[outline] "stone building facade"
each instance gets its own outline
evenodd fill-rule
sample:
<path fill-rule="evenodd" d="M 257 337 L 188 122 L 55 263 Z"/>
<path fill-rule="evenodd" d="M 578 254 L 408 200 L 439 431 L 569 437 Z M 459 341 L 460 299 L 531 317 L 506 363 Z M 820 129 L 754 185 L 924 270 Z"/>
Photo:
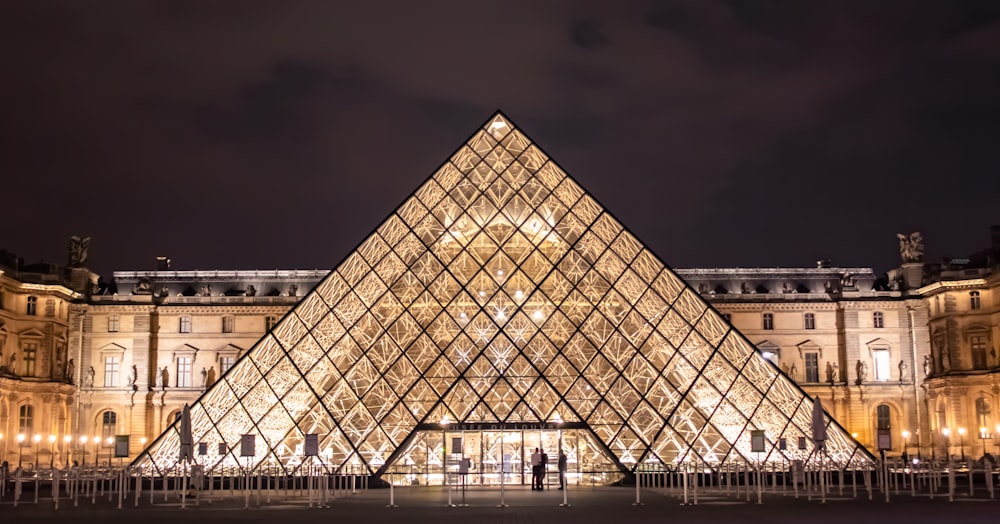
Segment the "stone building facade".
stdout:
<path fill-rule="evenodd" d="M 87 462 L 112 460 L 112 437 L 128 434 L 131 457 L 169 426 L 185 404 L 193 402 L 328 272 L 324 270 L 252 271 L 174 271 L 165 266 L 155 271 L 116 271 L 105 285 L 79 264 L 66 269 L 53 267 L 5 268 L 0 277 L 0 363 L 0 451 L 11 464 Z M 1000 364 L 996 342 L 1000 334 L 1000 228 L 993 228 L 993 246 L 970 257 L 927 264 L 920 256 L 904 255 L 902 266 L 878 277 L 870 267 L 835 268 L 822 261 L 813 268 L 713 268 L 676 270 L 757 347 L 760 352 L 811 396 L 820 396 L 826 409 L 863 445 L 895 455 L 977 457 L 1000 448 L 1000 417 L 995 416 L 1000 388 Z M 29 371 L 25 358 L 34 348 L 34 360 Z M 23 446 L 17 446 L 17 435 L 24 435 Z"/>

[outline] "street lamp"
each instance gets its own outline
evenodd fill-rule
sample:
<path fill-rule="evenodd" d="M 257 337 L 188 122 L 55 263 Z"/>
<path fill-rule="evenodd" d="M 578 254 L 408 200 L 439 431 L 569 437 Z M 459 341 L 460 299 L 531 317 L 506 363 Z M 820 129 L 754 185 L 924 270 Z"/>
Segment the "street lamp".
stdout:
<path fill-rule="evenodd" d="M 942 433 L 946 440 L 946 454 L 949 461 L 951 456 L 950 453 L 950 437 L 951 429 L 946 427 L 942 429 Z"/>
<path fill-rule="evenodd" d="M 21 469 L 23 464 L 22 460 L 24 443 L 27 437 L 22 433 L 17 435 L 18 448 L 19 452 L 18 469 Z"/>
<path fill-rule="evenodd" d="M 68 434 L 64 436 L 64 441 L 63 450 L 65 454 L 65 462 L 66 468 L 70 468 L 70 461 L 72 436 Z"/>
<path fill-rule="evenodd" d="M 986 454 L 986 450 L 985 441 L 989 436 L 988 436 L 986 427 L 980 427 L 980 439 L 982 440 L 983 450 L 983 457 L 985 458 Z"/>
<path fill-rule="evenodd" d="M 54 465 L 55 445 L 56 437 L 54 434 L 50 434 L 48 440 L 50 448 L 50 470 L 54 469 Z"/>
<path fill-rule="evenodd" d="M 903 430 L 901 434 L 903 441 L 903 458 L 905 462 L 908 458 L 908 450 L 907 441 L 911 433 L 907 430 Z"/>
<path fill-rule="evenodd" d="M 965 461 L 964 444 L 964 437 L 966 430 L 963 426 L 957 429 L 960 436 L 961 461 Z"/>
<path fill-rule="evenodd" d="M 95 468 L 100 466 L 99 455 L 99 450 L 101 441 L 100 437 L 96 435 L 92 437 L 92 441 L 95 446 L 95 460 L 94 462 Z"/>
<path fill-rule="evenodd" d="M 35 445 L 35 452 L 34 456 L 35 470 L 39 467 L 38 463 L 39 455 L 39 444 L 42 438 L 40 434 L 35 434 L 33 438 Z"/>
<path fill-rule="evenodd" d="M 109 449 L 108 466 L 110 468 L 112 464 L 113 451 L 112 448 L 114 441 L 113 437 L 108 437 L 105 442 L 106 447 L 110 448 Z"/>
<path fill-rule="evenodd" d="M 79 437 L 80 447 L 80 452 L 82 459 L 82 464 L 85 468 L 86 464 L 86 452 L 85 445 L 88 441 L 88 437 L 84 435 Z"/>

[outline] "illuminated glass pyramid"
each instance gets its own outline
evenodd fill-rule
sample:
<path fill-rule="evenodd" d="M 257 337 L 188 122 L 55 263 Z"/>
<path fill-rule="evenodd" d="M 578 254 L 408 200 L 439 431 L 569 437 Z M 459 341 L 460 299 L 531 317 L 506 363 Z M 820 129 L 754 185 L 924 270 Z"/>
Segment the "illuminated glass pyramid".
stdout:
<path fill-rule="evenodd" d="M 317 433 L 323 461 L 379 474 L 407 452 L 422 433 L 483 423 L 492 428 L 543 427 L 577 428 L 609 462 L 626 471 L 643 462 L 720 464 L 731 460 L 776 461 L 806 457 L 813 449 L 799 450 L 799 437 L 810 437 L 813 402 L 803 391 L 756 352 L 754 347 L 499 112 L 485 125 L 191 407 L 194 442 L 208 442 L 207 465 L 288 467 L 302 461 L 304 435 Z M 827 416 L 827 452 L 836 464 L 867 463 L 872 457 Z M 174 466 L 178 456 L 178 424 L 174 424 L 137 459 L 137 464 L 159 468 Z M 240 457 L 239 441 L 244 434 L 256 435 L 254 456 Z M 752 452 L 752 430 L 764 430 L 766 452 Z M 428 450 L 421 460 L 433 461 L 435 453 Z M 219 443 L 227 444 L 225 454 L 216 453 Z"/>

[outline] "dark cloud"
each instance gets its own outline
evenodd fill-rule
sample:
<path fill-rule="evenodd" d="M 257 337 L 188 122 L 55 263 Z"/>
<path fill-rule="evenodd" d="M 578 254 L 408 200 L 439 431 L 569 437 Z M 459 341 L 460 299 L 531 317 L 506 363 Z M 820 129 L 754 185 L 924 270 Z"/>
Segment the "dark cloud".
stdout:
<path fill-rule="evenodd" d="M 587 50 L 594 50 L 610 44 L 610 40 L 600 30 L 597 22 L 589 20 L 580 20 L 572 24 L 570 30 L 570 37 L 572 42 L 577 46 Z"/>
<path fill-rule="evenodd" d="M 331 267 L 377 225 L 493 111 L 502 109 L 625 224 L 674 266 L 811 265 L 818 257 L 883 268 L 896 257 L 895 233 L 923 229 L 930 257 L 976 251 L 987 241 L 986 226 L 1000 221 L 989 196 L 996 194 L 999 162 L 993 150 L 1000 131 L 996 98 L 1000 55 L 1000 5 L 994 2 L 866 1 L 831 2 L 706 0 L 607 3 L 551 1 L 496 4 L 471 2 L 386 0 L 378 3 L 274 2 L 110 2 L 98 10 L 75 1 L 10 4 L 0 12 L 0 57 L 7 66 L 0 91 L 0 165 L 5 179 L 5 228 L 0 245 L 30 258 L 61 259 L 68 235 L 93 236 L 91 259 L 99 271 L 149 268 L 156 255 L 169 254 L 180 268 Z"/>

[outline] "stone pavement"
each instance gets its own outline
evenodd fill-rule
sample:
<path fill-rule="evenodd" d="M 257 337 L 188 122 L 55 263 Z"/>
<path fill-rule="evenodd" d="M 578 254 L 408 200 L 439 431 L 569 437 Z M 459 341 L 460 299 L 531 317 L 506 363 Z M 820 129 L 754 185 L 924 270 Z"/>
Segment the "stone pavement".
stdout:
<path fill-rule="evenodd" d="M 508 507 L 499 509 L 500 491 L 494 488 L 471 488 L 466 491 L 464 501 L 468 506 L 448 507 L 448 493 L 440 487 L 395 488 L 393 496 L 398 507 L 387 507 L 391 491 L 383 488 L 348 494 L 330 501 L 329 508 L 310 507 L 306 496 L 274 494 L 269 504 L 263 494 L 258 506 L 256 493 L 250 496 L 250 509 L 244 508 L 245 498 L 240 496 L 219 498 L 182 509 L 179 499 L 171 493 L 166 503 L 161 492 L 155 493 L 153 505 L 149 503 L 149 492 L 143 493 L 136 508 L 133 495 L 123 501 L 123 509 L 117 509 L 117 496 L 99 495 L 95 503 L 81 497 L 76 508 L 71 499 L 62 499 L 58 510 L 53 509 L 53 501 L 42 494 L 37 505 L 33 503 L 34 494 L 27 490 L 18 507 L 14 508 L 9 496 L 0 503 L 0 518 L 7 522 L 32 523 L 82 521 L 109 524 L 181 524 L 240 522 L 287 522 L 291 523 L 332 522 L 422 522 L 476 524 L 507 523 L 664 523 L 723 523 L 872 524 L 928 522 L 969 523 L 996 522 L 1000 507 L 984 490 L 971 499 L 966 492 L 949 503 L 946 496 L 930 499 L 925 495 L 912 498 L 908 494 L 892 495 L 888 504 L 877 491 L 870 502 L 865 492 L 856 499 L 833 492 L 822 505 L 819 498 L 765 493 L 758 506 L 755 493 L 747 503 L 745 496 L 701 493 L 698 505 L 683 505 L 675 493 L 652 489 L 641 491 L 642 505 L 635 505 L 635 489 L 627 487 L 573 487 L 568 493 L 569 507 L 559 507 L 564 498 L 559 490 L 534 492 L 524 487 L 506 488 L 504 495 Z M 461 492 L 452 491 L 452 502 L 459 505 L 463 500 Z"/>

